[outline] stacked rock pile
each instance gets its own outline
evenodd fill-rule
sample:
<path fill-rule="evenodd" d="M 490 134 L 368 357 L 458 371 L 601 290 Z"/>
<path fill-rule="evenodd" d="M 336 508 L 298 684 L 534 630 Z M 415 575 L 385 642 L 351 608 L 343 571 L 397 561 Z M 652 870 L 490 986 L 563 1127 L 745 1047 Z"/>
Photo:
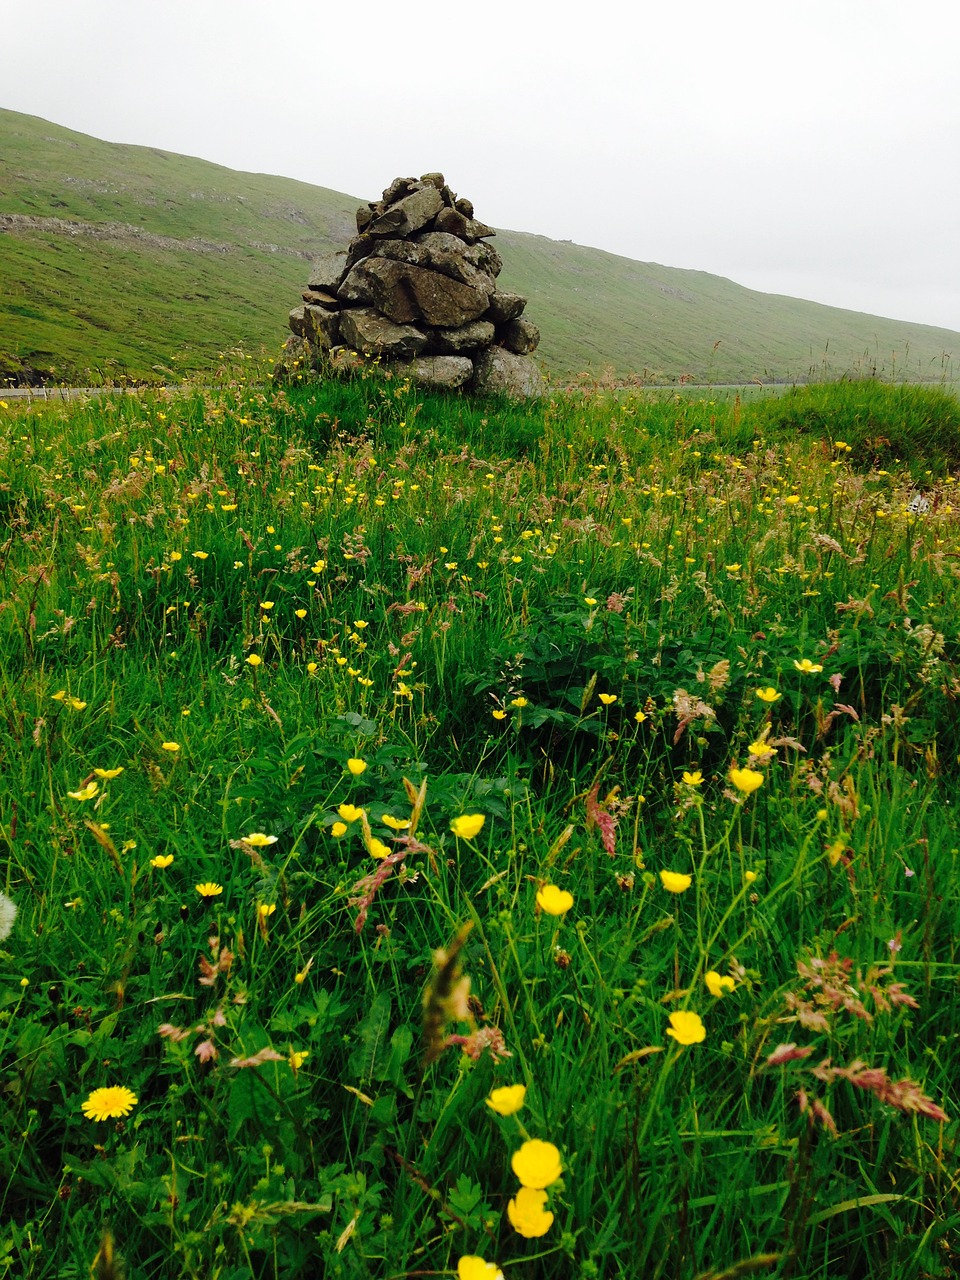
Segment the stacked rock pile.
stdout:
<path fill-rule="evenodd" d="M 440 173 L 397 179 L 383 192 L 383 198 L 357 210 L 358 233 L 345 250 L 327 254 L 314 263 L 302 304 L 289 313 L 292 336 L 288 339 L 277 372 L 288 377 L 293 369 L 346 368 L 370 356 L 425 386 L 465 389 L 479 394 L 536 395 L 543 391 L 543 376 L 531 354 L 539 344 L 539 330 L 523 315 L 526 298 L 497 289 L 503 260 L 489 241 L 495 230 L 475 218 L 471 201 L 456 198 Z"/>

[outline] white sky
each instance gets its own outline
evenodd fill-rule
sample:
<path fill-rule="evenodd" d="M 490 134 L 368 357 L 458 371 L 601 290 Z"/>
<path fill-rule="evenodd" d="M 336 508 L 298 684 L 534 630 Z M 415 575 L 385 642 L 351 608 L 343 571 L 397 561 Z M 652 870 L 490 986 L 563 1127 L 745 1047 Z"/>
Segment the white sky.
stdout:
<path fill-rule="evenodd" d="M 280 174 L 371 200 L 396 176 L 439 170 L 487 223 L 603 248 L 632 258 L 722 274 L 750 287 L 960 331 L 960 4 L 951 0 L 599 0 L 584 3 L 487 0 L 483 3 L 311 0 L 0 0 L 0 104 L 111 141 L 155 146 L 246 170 Z"/>

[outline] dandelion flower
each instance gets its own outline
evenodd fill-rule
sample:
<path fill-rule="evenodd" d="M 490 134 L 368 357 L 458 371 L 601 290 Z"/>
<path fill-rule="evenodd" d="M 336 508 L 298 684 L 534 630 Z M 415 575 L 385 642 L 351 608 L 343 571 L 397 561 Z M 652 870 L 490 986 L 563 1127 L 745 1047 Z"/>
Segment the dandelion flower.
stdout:
<path fill-rule="evenodd" d="M 174 854 L 167 854 L 165 855 L 157 855 L 150 860 L 150 865 L 157 869 L 164 869 L 170 866 L 174 859 Z"/>
<path fill-rule="evenodd" d="M 541 910 L 552 916 L 560 916 L 572 908 L 574 904 L 574 899 L 571 893 L 552 884 L 546 884 L 539 889 L 536 895 L 536 901 Z"/>
<path fill-rule="evenodd" d="M 464 1255 L 458 1260 L 457 1273 L 458 1280 L 504 1280 L 503 1273 L 495 1263 L 488 1262 L 478 1256 L 472 1255 Z"/>
<path fill-rule="evenodd" d="M 524 1142 L 511 1158 L 511 1167 L 524 1188 L 543 1189 L 557 1181 L 562 1175 L 560 1152 L 554 1144 L 537 1139 L 531 1139 Z"/>
<path fill-rule="evenodd" d="M 822 672 L 823 668 L 822 664 L 813 663 L 809 658 L 804 658 L 800 660 L 794 660 L 793 664 L 796 670 L 804 673 L 811 674 Z"/>
<path fill-rule="evenodd" d="M 361 758 L 352 757 L 347 760 L 347 768 L 351 775 L 355 776 L 359 776 L 367 769 L 368 765 L 366 761 Z"/>
<path fill-rule="evenodd" d="M 278 841 L 278 837 L 257 831 L 242 837 L 244 843 L 256 848 L 260 848 L 270 846 Z"/>
<path fill-rule="evenodd" d="M 667 870 L 660 870 L 659 875 L 663 888 L 671 893 L 680 894 L 686 891 L 692 885 L 692 876 Z"/>
<path fill-rule="evenodd" d="M 118 1086 L 95 1088 L 80 1106 L 86 1118 L 98 1121 L 121 1118 L 127 1115 L 138 1102 L 136 1095 L 126 1087 Z"/>
<path fill-rule="evenodd" d="M 745 768 L 734 768 L 730 770 L 729 778 L 736 789 L 748 795 L 755 791 L 763 784 L 764 775 L 760 772 L 745 766 Z"/>
<path fill-rule="evenodd" d="M 517 1084 L 495 1088 L 486 1099 L 486 1104 L 499 1115 L 506 1117 L 517 1113 L 524 1105 L 526 1086 Z"/>
<path fill-rule="evenodd" d="M 469 840 L 475 837 L 484 825 L 485 819 L 485 814 L 465 814 L 454 819 L 450 825 L 453 834 L 458 838 Z"/>
<path fill-rule="evenodd" d="M 214 882 L 204 882 L 196 884 L 195 889 L 205 901 L 219 896 L 223 893 L 223 889 L 221 885 Z"/>
<path fill-rule="evenodd" d="M 734 989 L 735 985 L 734 979 L 728 975 L 721 976 L 718 972 L 711 970 L 704 973 L 704 981 L 711 995 L 717 998 L 722 997 L 725 993 Z"/>
<path fill-rule="evenodd" d="M 687 1046 L 702 1042 L 706 1036 L 706 1030 L 700 1017 L 695 1013 L 688 1011 L 678 1011 L 669 1015 L 670 1026 L 667 1030 L 667 1035 L 672 1036 L 681 1046 Z"/>
<path fill-rule="evenodd" d="M 554 1214 L 545 1208 L 547 1198 L 546 1191 L 528 1188 L 524 1186 L 520 1188 L 515 1197 L 508 1202 L 507 1211 L 508 1218 L 516 1231 L 526 1238 L 536 1238 L 545 1234 L 553 1224 Z"/>
<path fill-rule="evenodd" d="M 704 778 L 701 770 L 685 771 L 682 775 L 682 780 L 685 785 L 692 787 L 697 787 L 703 784 Z"/>
<path fill-rule="evenodd" d="M 774 703 L 783 696 L 772 686 L 770 686 L 756 689 L 756 697 L 769 704 Z"/>

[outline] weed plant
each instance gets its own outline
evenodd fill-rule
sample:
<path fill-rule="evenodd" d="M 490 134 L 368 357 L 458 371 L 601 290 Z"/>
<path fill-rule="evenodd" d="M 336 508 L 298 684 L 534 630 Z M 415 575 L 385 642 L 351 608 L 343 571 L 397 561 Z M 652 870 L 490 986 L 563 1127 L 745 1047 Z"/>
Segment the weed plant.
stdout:
<path fill-rule="evenodd" d="M 958 762 L 956 403 L 940 397 L 916 430 L 898 388 L 817 388 L 771 403 L 584 392 L 528 406 L 424 396 L 394 379 L 280 389 L 252 380 L 176 395 L 149 393 L 59 406 L 0 404 L 0 683 L 0 840 L 0 1274 L 41 1279 L 117 1274 L 124 1259 L 130 1277 L 515 1277 L 949 1277 L 958 1269 L 958 833 L 953 778 Z M 864 444 L 887 435 L 899 462 Z"/>

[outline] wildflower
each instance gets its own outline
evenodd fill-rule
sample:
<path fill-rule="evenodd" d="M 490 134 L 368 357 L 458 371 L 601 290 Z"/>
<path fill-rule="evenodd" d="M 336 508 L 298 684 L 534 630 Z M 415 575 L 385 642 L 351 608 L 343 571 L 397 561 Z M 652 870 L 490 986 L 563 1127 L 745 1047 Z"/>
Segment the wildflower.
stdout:
<path fill-rule="evenodd" d="M 562 1170 L 559 1150 L 554 1144 L 537 1139 L 531 1139 L 524 1142 L 511 1158 L 511 1167 L 524 1188 L 540 1190 L 549 1186 L 562 1176 Z"/>
<path fill-rule="evenodd" d="M 248 656 L 246 660 L 247 665 L 255 668 L 262 664 L 262 658 L 258 654 L 254 653 Z"/>
<path fill-rule="evenodd" d="M 94 768 L 93 773 L 99 778 L 103 780 L 111 780 L 115 778 L 124 771 L 124 767 L 120 767 L 113 769 L 108 769 Z"/>
<path fill-rule="evenodd" d="M 347 770 L 354 776 L 360 776 L 368 767 L 367 762 L 360 758 L 352 757 L 347 760 Z"/>
<path fill-rule="evenodd" d="M 611 705 L 617 701 L 617 695 L 615 695 L 604 693 L 598 694 L 598 696 L 601 703 L 606 706 Z"/>
<path fill-rule="evenodd" d="M 0 892 L 0 941 L 5 941 L 12 931 L 17 913 L 17 908 L 14 902 L 4 894 Z"/>
<path fill-rule="evenodd" d="M 501 721 L 505 719 L 507 714 L 504 710 L 500 709 L 495 709 L 492 711 L 492 715 L 495 720 Z"/>
<path fill-rule="evenodd" d="M 167 854 L 165 855 L 157 855 L 150 860 L 150 865 L 157 869 L 164 869 L 170 866 L 174 859 L 174 854 Z"/>
<path fill-rule="evenodd" d="M 331 834 L 335 837 L 340 837 L 344 835 L 348 828 L 346 822 L 338 821 L 332 824 L 330 828 Z"/>
<path fill-rule="evenodd" d="M 504 1280 L 503 1272 L 494 1263 L 488 1262 L 475 1255 L 464 1255 L 458 1260 L 457 1273 L 458 1280 Z"/>
<path fill-rule="evenodd" d="M 742 564 L 738 562 L 735 562 L 724 565 L 727 572 L 733 573 L 737 572 L 742 568 Z"/>
<path fill-rule="evenodd" d="M 515 1114 L 523 1107 L 525 1098 L 526 1086 L 518 1084 L 494 1088 L 486 1100 L 486 1104 L 499 1115 L 505 1117 Z"/>
<path fill-rule="evenodd" d="M 747 885 L 754 883 L 758 877 L 758 873 L 755 871 L 749 870 L 745 872 L 744 878 Z"/>
<path fill-rule="evenodd" d="M 660 870 L 659 874 L 663 888 L 671 893 L 680 894 L 686 891 L 692 885 L 692 876 L 667 870 Z"/>
<path fill-rule="evenodd" d="M 313 958 L 311 957 L 302 969 L 295 974 L 294 982 L 298 985 L 302 985 L 305 981 L 313 964 Z"/>
<path fill-rule="evenodd" d="M 161 749 L 170 753 L 176 753 L 180 751 L 180 744 L 174 741 L 166 741 L 161 743 Z"/>
<path fill-rule="evenodd" d="M 711 970 L 704 973 L 704 981 L 711 995 L 717 998 L 722 997 L 725 993 L 734 989 L 736 981 L 729 975 L 721 975 L 715 971 Z"/>
<path fill-rule="evenodd" d="M 758 789 L 763 783 L 763 774 L 746 766 L 745 768 L 734 768 L 730 770 L 729 777 L 735 788 L 745 794 L 750 794 Z"/>
<path fill-rule="evenodd" d="M 669 1015 L 670 1026 L 667 1030 L 667 1034 L 672 1037 L 682 1046 L 688 1046 L 704 1041 L 706 1034 L 705 1027 L 700 1017 L 695 1013 L 687 1011 L 678 1011 Z"/>
<path fill-rule="evenodd" d="M 340 818 L 347 823 L 351 823 L 360 819 L 363 814 L 363 809 L 348 803 L 344 803 L 338 806 L 337 811 Z"/>
<path fill-rule="evenodd" d="M 386 858 L 392 851 L 388 845 L 375 837 L 371 837 L 367 845 L 368 851 L 373 858 L 380 859 Z"/>
<path fill-rule="evenodd" d="M 410 826 L 410 819 L 402 820 L 396 818 L 389 814 L 383 813 L 380 820 L 387 826 L 394 830 L 400 831 L 405 830 Z"/>
<path fill-rule="evenodd" d="M 200 560 L 204 560 L 208 558 L 209 553 L 201 550 L 197 550 L 192 553 L 193 557 Z"/>
<path fill-rule="evenodd" d="M 453 834 L 458 838 L 469 840 L 475 837 L 484 825 L 485 819 L 485 814 L 465 814 L 454 819 L 450 825 Z"/>
<path fill-rule="evenodd" d="M 85 801 L 94 797 L 99 792 L 99 783 L 92 781 L 77 791 L 67 791 L 69 797 L 78 801 Z"/>
<path fill-rule="evenodd" d="M 515 1230 L 526 1238 L 535 1238 L 544 1235 L 553 1224 L 555 1214 L 545 1209 L 547 1198 L 546 1191 L 521 1187 L 515 1198 L 508 1202 L 507 1211 L 508 1217 Z"/>
<path fill-rule="evenodd" d="M 697 770 L 692 772 L 686 771 L 682 774 L 682 780 L 685 785 L 692 787 L 697 787 L 703 784 L 704 779 L 701 771 Z"/>
<path fill-rule="evenodd" d="M 528 701 L 525 697 L 519 696 L 511 700 L 510 705 L 517 709 L 521 709 L 529 705 Z"/>
<path fill-rule="evenodd" d="M 277 842 L 278 837 L 265 834 L 261 832 L 253 832 L 241 838 L 245 843 L 256 848 L 260 848 L 269 846 Z"/>
<path fill-rule="evenodd" d="M 276 904 L 269 904 L 263 903 L 258 906 L 258 914 L 261 920 L 266 920 L 273 914 L 276 912 Z"/>
<path fill-rule="evenodd" d="M 584 598 L 584 602 L 588 607 L 592 607 L 598 604 L 598 600 L 593 597 L 588 596 Z"/>
<path fill-rule="evenodd" d="M 294 611 L 295 617 L 300 620 L 306 619 L 307 615 L 307 610 L 302 608 Z"/>
<path fill-rule="evenodd" d="M 635 721 L 639 724 L 643 723 L 648 717 L 642 710 L 638 710 L 634 716 Z"/>
<path fill-rule="evenodd" d="M 275 602 L 268 600 L 266 601 L 260 602 L 260 608 L 265 611 L 272 610 L 275 606 Z"/>
<path fill-rule="evenodd" d="M 766 703 L 771 704 L 780 699 L 782 695 L 772 686 L 771 686 L 756 689 L 756 696 Z"/>
<path fill-rule="evenodd" d="M 823 668 L 822 664 L 813 663 L 809 658 L 804 658 L 800 660 L 794 660 L 793 664 L 796 670 L 804 673 L 811 674 L 822 672 Z"/>
<path fill-rule="evenodd" d="M 289 1064 L 292 1070 L 296 1073 L 310 1055 L 310 1050 L 302 1050 L 300 1051 L 292 1050 L 288 1057 Z"/>
<path fill-rule="evenodd" d="M 118 1086 L 95 1088 L 80 1106 L 86 1118 L 99 1121 L 121 1118 L 127 1115 L 138 1102 L 136 1095 L 126 1087 Z"/>
<path fill-rule="evenodd" d="M 204 882 L 196 884 L 195 889 L 202 898 L 206 901 L 219 896 L 224 892 L 222 886 L 214 882 Z"/>
<path fill-rule="evenodd" d="M 539 889 L 536 896 L 537 905 L 546 913 L 553 916 L 559 916 L 571 909 L 574 903 L 574 899 L 572 894 L 552 884 L 546 884 Z"/>

